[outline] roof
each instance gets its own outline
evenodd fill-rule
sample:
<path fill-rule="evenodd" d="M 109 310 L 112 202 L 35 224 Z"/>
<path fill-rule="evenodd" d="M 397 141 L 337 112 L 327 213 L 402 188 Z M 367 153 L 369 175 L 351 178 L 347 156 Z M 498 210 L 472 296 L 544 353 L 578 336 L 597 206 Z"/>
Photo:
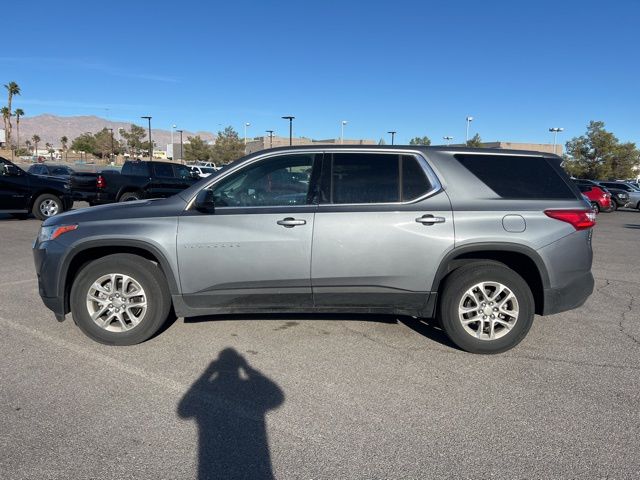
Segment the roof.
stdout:
<path fill-rule="evenodd" d="M 261 155 L 267 152 L 284 152 L 294 150 L 364 150 L 417 150 L 426 152 L 461 153 L 472 153 L 477 154 L 481 153 L 488 154 L 516 155 L 521 156 L 526 155 L 530 155 L 561 158 L 556 155 L 547 152 L 523 150 L 495 148 L 477 148 L 467 147 L 443 146 L 401 145 L 342 145 L 307 145 L 276 147 L 270 149 L 254 152 L 253 155 Z"/>

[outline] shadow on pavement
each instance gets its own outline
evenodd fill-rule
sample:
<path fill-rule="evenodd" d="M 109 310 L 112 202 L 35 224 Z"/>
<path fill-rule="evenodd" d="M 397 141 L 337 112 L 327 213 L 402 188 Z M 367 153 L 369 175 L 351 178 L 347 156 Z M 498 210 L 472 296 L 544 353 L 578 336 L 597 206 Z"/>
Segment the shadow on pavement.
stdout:
<path fill-rule="evenodd" d="M 402 324 L 408 327 L 418 334 L 449 347 L 459 350 L 457 346 L 451 342 L 446 334 L 441 328 L 437 320 L 417 318 L 409 316 L 386 314 L 354 314 L 332 313 L 306 313 L 302 314 L 288 313 L 264 313 L 260 314 L 223 314 L 184 318 L 185 323 L 195 323 L 211 321 L 256 320 L 281 320 L 286 321 L 285 327 L 294 326 L 300 321 L 312 320 L 335 321 L 360 321 L 393 324 Z M 275 329 L 279 331 L 287 328 L 280 327 Z"/>
<path fill-rule="evenodd" d="M 633 229 L 640 229 L 640 224 L 626 224 L 625 223 L 624 228 Z"/>
<path fill-rule="evenodd" d="M 267 412 L 280 406 L 284 401 L 284 394 L 277 384 L 261 373 L 251 367 L 244 357 L 231 347 L 221 351 L 219 355 L 193 384 L 178 405 L 177 412 L 180 417 L 187 419 L 193 418 L 197 423 L 199 435 L 198 479 L 243 478 L 261 480 L 274 478 L 271 461 L 266 429 L 265 416 Z"/>

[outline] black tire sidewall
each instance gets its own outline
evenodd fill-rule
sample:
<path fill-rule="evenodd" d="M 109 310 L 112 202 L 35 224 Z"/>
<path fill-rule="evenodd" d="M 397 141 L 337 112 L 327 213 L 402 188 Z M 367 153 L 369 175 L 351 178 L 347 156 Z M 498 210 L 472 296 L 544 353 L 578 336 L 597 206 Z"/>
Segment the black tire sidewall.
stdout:
<path fill-rule="evenodd" d="M 84 333 L 97 342 L 109 345 L 132 345 L 140 343 L 152 337 L 162 326 L 167 319 L 171 304 L 170 295 L 163 275 L 158 266 L 148 260 L 136 255 L 126 254 L 118 254 L 104 257 L 88 264 L 77 275 L 72 286 L 70 298 L 71 311 L 75 322 Z M 144 289 L 147 299 L 147 311 L 141 323 L 129 331 L 120 333 L 107 331 L 101 328 L 92 320 L 86 307 L 86 295 L 89 288 L 98 277 L 110 273 L 121 273 L 133 277 Z"/>
<path fill-rule="evenodd" d="M 49 199 L 53 200 L 57 203 L 58 207 L 58 214 L 63 213 L 64 209 L 63 203 L 60 198 L 53 194 L 43 194 L 37 197 L 33 205 L 32 212 L 35 217 L 40 220 L 45 220 L 50 217 L 43 215 L 40 210 L 40 206 L 45 200 Z"/>
<path fill-rule="evenodd" d="M 439 316 L 442 326 L 452 342 L 462 349 L 471 353 L 492 354 L 504 352 L 516 346 L 527 334 L 533 322 L 534 310 L 534 303 L 533 296 L 529 287 L 523 278 L 514 271 L 505 266 L 488 263 L 484 264 L 478 263 L 462 267 L 454 271 L 446 280 L 439 308 Z M 518 300 L 519 310 L 518 320 L 512 330 L 504 337 L 494 340 L 481 340 L 473 337 L 465 331 L 458 317 L 458 308 L 461 297 L 470 287 L 484 281 L 491 281 L 500 282 L 512 290 Z"/>
<path fill-rule="evenodd" d="M 141 200 L 142 198 L 140 194 L 136 192 L 126 192 L 121 195 L 119 202 L 123 202 L 130 201 Z"/>

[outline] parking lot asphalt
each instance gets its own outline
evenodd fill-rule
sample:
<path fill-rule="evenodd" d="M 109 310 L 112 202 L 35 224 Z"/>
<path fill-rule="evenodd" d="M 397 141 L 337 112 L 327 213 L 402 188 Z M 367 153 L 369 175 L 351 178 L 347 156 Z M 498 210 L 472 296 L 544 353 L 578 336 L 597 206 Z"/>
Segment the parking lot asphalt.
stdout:
<path fill-rule="evenodd" d="M 165 332 L 140 346 L 110 347 L 91 342 L 69 319 L 59 324 L 39 299 L 30 248 L 40 221 L 0 219 L 0 478 L 120 479 L 257 478 L 308 479 L 365 478 L 637 478 L 640 469 L 640 318 L 637 295 L 640 287 L 640 212 L 631 210 L 599 215 L 594 237 L 596 291 L 581 309 L 548 317 L 537 317 L 527 338 L 515 349 L 497 356 L 472 355 L 453 348 L 436 328 L 418 320 L 359 316 L 222 316 L 204 321 L 177 319 Z"/>

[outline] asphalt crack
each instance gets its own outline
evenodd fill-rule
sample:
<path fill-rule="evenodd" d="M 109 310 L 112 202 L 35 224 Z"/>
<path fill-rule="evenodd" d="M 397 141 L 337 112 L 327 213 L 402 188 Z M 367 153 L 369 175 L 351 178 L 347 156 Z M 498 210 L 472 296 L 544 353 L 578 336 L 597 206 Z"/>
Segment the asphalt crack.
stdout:
<path fill-rule="evenodd" d="M 630 339 L 637 345 L 640 345 L 640 340 L 633 335 L 632 333 L 628 332 L 624 325 L 627 319 L 627 314 L 631 312 L 633 308 L 635 297 L 630 292 L 630 300 L 628 305 L 627 310 L 622 312 L 620 321 L 619 322 L 619 328 L 622 333 Z"/>

